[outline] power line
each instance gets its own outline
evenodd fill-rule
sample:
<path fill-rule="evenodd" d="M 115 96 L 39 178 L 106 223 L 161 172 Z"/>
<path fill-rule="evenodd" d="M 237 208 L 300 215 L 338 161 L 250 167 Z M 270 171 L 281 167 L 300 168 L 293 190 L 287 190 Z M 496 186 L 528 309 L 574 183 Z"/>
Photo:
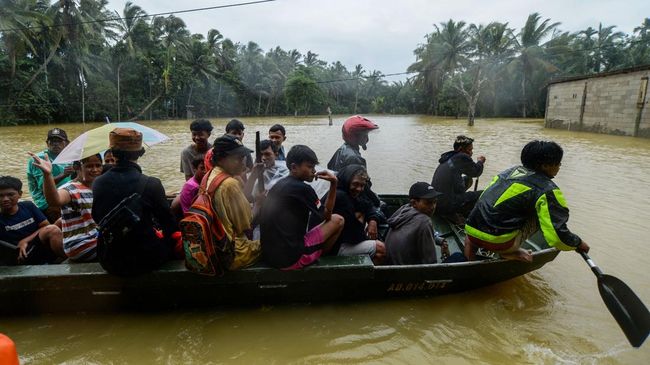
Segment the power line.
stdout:
<path fill-rule="evenodd" d="M 257 0 L 259 1 L 254 1 L 222 5 L 182 10 L 150 14 L 141 15 L 130 17 L 113 17 L 79 22 L 61 23 L 50 25 L 42 25 L 22 27 L 14 28 L 0 29 L 0 33 L 23 30 L 52 28 L 77 25 L 108 22 L 118 20 L 127 20 L 160 16 L 195 12 L 218 9 L 237 7 L 272 2 L 277 0 Z"/>

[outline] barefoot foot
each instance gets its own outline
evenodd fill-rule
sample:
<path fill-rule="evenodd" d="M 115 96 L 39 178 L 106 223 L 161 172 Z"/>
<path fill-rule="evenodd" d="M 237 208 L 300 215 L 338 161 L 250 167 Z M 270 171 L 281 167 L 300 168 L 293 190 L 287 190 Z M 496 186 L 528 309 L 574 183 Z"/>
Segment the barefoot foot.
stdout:
<path fill-rule="evenodd" d="M 520 248 L 516 252 L 506 253 L 500 254 L 500 255 L 503 259 L 510 260 L 516 260 L 525 262 L 530 263 L 532 263 L 533 259 L 532 252 L 531 250 L 525 250 Z"/>

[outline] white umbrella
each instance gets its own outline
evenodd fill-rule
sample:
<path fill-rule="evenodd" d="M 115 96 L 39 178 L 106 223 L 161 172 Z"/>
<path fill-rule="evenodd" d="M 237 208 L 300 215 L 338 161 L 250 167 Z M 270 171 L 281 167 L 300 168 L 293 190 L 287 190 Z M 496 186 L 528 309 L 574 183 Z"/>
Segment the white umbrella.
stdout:
<path fill-rule="evenodd" d="M 62 150 L 53 162 L 54 164 L 71 163 L 104 151 L 109 148 L 109 133 L 116 128 L 131 128 L 143 133 L 143 144 L 148 147 L 165 141 L 169 139 L 169 137 L 153 129 L 134 122 L 117 122 L 104 125 L 100 127 L 85 132 L 76 138 Z"/>

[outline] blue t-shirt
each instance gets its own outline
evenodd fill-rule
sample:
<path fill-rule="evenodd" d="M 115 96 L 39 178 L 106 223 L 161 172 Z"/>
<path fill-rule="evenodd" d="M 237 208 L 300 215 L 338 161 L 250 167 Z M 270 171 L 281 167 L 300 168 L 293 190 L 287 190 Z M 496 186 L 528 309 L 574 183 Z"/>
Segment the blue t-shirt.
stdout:
<path fill-rule="evenodd" d="M 13 215 L 0 214 L 0 240 L 13 244 L 17 246 L 20 240 L 28 236 L 38 230 L 41 223 L 47 220 L 45 216 L 36 206 L 32 201 L 22 201 L 18 203 L 18 211 Z"/>

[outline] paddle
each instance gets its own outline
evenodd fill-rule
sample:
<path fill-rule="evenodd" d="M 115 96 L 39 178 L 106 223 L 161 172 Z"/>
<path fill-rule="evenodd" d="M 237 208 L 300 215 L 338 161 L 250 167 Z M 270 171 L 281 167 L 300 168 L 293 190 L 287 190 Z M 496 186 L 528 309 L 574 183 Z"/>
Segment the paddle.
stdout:
<path fill-rule="evenodd" d="M 479 177 L 477 177 L 474 184 L 474 190 L 476 193 L 477 189 L 479 180 Z"/>
<path fill-rule="evenodd" d="M 601 296 L 607 307 L 625 334 L 628 340 L 633 347 L 640 347 L 648 336 L 650 332 L 650 313 L 646 307 L 634 292 L 623 282 L 617 278 L 603 273 L 593 260 L 585 252 L 579 252 L 583 258 L 587 263 L 597 278 L 599 291 Z"/>

